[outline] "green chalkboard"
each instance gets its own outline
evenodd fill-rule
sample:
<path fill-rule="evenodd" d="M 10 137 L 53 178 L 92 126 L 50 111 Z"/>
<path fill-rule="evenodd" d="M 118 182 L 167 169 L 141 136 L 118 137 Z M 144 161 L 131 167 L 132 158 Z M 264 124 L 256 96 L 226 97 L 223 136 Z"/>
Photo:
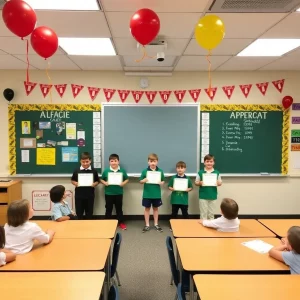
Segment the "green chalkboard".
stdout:
<path fill-rule="evenodd" d="M 9 141 L 10 175 L 21 174 L 71 174 L 80 164 L 80 154 L 83 152 L 89 152 L 93 158 L 93 165 L 101 174 L 101 166 L 100 105 L 41 105 L 31 104 L 17 105 L 11 104 L 9 107 Z"/>
<path fill-rule="evenodd" d="M 216 160 L 216 168 L 222 173 L 266 173 L 287 174 L 288 170 L 289 119 L 289 112 L 283 110 L 280 105 L 201 105 L 201 128 L 200 133 L 201 137 L 200 141 L 201 167 L 203 167 L 203 158 L 208 153 L 214 155 Z"/>

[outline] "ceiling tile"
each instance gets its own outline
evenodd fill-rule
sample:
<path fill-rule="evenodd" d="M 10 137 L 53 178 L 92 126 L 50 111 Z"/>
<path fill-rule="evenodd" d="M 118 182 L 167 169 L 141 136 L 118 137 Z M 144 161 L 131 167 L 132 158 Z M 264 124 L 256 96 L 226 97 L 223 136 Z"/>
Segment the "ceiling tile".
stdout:
<path fill-rule="evenodd" d="M 219 46 L 212 50 L 212 55 L 230 55 L 230 56 L 238 54 L 241 51 L 254 41 L 253 39 L 223 39 L 223 40 Z M 199 46 L 195 39 L 192 39 L 189 44 L 184 54 L 185 55 L 206 55 L 208 51 Z"/>
<path fill-rule="evenodd" d="M 254 71 L 271 62 L 275 60 L 277 58 L 275 57 L 233 57 L 217 69 L 217 71 Z"/>
<path fill-rule="evenodd" d="M 3 18 L 0 18 L 1 19 L 0 22 L 0 36 L 16 37 L 17 38 L 6 26 L 3 20 Z"/>
<path fill-rule="evenodd" d="M 122 67 L 119 56 L 69 56 L 70 59 L 75 63 L 83 70 L 122 70 Z"/>
<path fill-rule="evenodd" d="M 101 0 L 102 8 L 106 11 L 112 11 L 116 12 L 123 11 L 136 11 L 140 8 L 146 7 L 156 12 L 203 12 L 205 8 L 211 1 L 209 0 L 188 0 L 184 1 L 184 6 L 181 1 L 167 0 L 162 1 L 156 0 L 133 0 L 129 1 L 119 0 Z"/>
<path fill-rule="evenodd" d="M 184 56 L 182 57 L 181 57 L 175 69 L 175 71 L 207 71 L 208 69 L 208 61 L 207 61 L 205 56 Z M 214 70 L 220 65 L 226 61 L 231 57 L 229 56 L 212 56 L 210 60 L 211 62 L 211 69 Z"/>
<path fill-rule="evenodd" d="M 4 70 L 7 69 L 11 69 L 20 70 L 28 68 L 26 63 L 22 61 L 17 58 L 10 55 L 0 55 L 0 69 Z"/>
<path fill-rule="evenodd" d="M 97 11 L 37 11 L 38 26 L 47 26 L 53 29 L 59 37 L 111 37 L 109 29 L 103 12 Z"/>
<path fill-rule="evenodd" d="M 143 72 L 151 71 L 149 72 L 154 71 L 158 72 L 161 71 L 165 71 L 163 72 L 167 71 L 169 72 L 173 70 L 173 67 L 124 67 L 124 70 L 127 71 L 145 71 Z"/>
<path fill-rule="evenodd" d="M 142 57 L 140 56 L 123 56 L 125 66 L 130 67 L 138 67 L 136 66 L 145 67 L 172 67 L 176 58 L 176 56 L 166 56 L 164 61 L 160 62 L 157 61 L 156 58 L 146 58 L 143 60 L 139 62 L 136 62 L 136 60 L 138 60 Z"/>
<path fill-rule="evenodd" d="M 159 36 L 166 38 L 190 38 L 196 24 L 201 14 L 197 13 L 159 13 L 160 23 L 160 29 Z M 106 14 L 111 29 L 114 37 L 132 37 L 130 32 L 129 25 L 130 19 L 134 13 L 130 12 L 109 12 Z M 180 24 L 180 26 L 177 25 Z"/>

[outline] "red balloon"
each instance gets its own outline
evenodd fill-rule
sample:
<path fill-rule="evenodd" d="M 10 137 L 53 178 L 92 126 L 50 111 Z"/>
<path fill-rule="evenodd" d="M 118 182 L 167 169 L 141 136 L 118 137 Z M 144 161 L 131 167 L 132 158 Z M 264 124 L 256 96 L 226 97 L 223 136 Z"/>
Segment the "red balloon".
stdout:
<path fill-rule="evenodd" d="M 132 17 L 130 21 L 130 30 L 132 35 L 136 40 L 138 42 L 142 45 L 144 45 L 148 44 L 153 40 L 154 40 L 158 33 L 159 33 L 160 27 L 160 21 L 158 16 L 154 11 L 144 8 L 146 9 L 141 9 L 136 12 Z"/>
<path fill-rule="evenodd" d="M 23 38 L 31 34 L 34 29 L 36 25 L 37 18 L 35 12 L 26 2 L 19 0 L 12 0 L 7 2 L 6 2 L 3 8 L 2 13 L 3 20 L 8 29 L 16 35 Z"/>
<path fill-rule="evenodd" d="M 52 56 L 57 51 L 58 47 L 58 38 L 55 32 L 50 28 L 43 26 L 39 27 L 38 27 L 32 32 L 31 39 L 30 39 L 32 47 L 35 51 L 38 54 L 42 57 L 46 59 Z"/>
<path fill-rule="evenodd" d="M 285 109 L 288 109 L 293 103 L 293 98 L 290 96 L 285 96 L 282 100 L 282 104 Z"/>

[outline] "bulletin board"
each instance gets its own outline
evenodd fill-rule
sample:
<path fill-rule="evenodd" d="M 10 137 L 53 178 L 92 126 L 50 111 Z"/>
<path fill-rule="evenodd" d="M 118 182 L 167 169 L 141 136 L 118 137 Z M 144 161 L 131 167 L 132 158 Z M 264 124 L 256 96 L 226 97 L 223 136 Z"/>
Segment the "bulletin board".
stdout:
<path fill-rule="evenodd" d="M 101 124 L 100 105 L 81 105 L 31 104 L 11 104 L 8 111 L 9 129 L 9 160 L 10 175 L 57 174 L 72 174 L 75 169 L 79 167 L 80 163 L 80 154 L 83 152 L 89 152 L 92 156 L 94 168 L 101 174 Z"/>

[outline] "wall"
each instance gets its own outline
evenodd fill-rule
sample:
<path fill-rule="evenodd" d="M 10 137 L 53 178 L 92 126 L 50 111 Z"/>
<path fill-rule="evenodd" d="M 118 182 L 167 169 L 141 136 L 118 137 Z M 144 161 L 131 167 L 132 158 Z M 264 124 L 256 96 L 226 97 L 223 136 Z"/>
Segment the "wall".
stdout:
<path fill-rule="evenodd" d="M 283 178 L 223 178 L 224 185 L 219 189 L 219 198 L 230 197 L 236 199 L 239 204 L 241 214 L 300 214 L 299 193 L 299 185 L 300 169 L 293 168 L 300 162 L 299 152 L 290 154 L 290 176 Z M 241 104 L 280 104 L 283 96 L 290 95 L 298 102 L 300 72 L 219 72 L 212 74 L 213 86 L 217 86 L 218 90 L 213 103 L 218 104 L 224 103 Z M 127 77 L 121 72 L 87 72 L 75 71 L 57 72 L 51 71 L 52 84 L 72 83 L 90 86 L 124 89 L 139 90 L 139 77 Z M 200 73 L 192 72 L 190 73 L 177 73 L 170 77 L 149 77 L 150 85 L 149 90 L 166 90 L 185 89 L 206 88 L 208 83 L 208 76 L 206 72 Z M 44 100 L 38 85 L 28 98 L 24 91 L 23 81 L 25 80 L 25 71 L 0 71 L 0 91 L 8 87 L 15 91 L 15 98 L 12 103 L 50 103 L 49 97 Z M 143 215 L 143 209 L 141 205 L 142 187 L 134 177 L 125 189 L 124 202 L 124 213 L 130 215 Z M 46 190 L 57 184 L 64 184 L 67 189 L 73 189 L 68 178 L 40 178 L 23 178 L 23 197 L 31 200 L 32 190 Z M 0 121 L 1 119 L 0 136 L 2 147 L 2 163 L 0 167 L 0 177 L 5 177 L 9 174 L 8 165 L 8 145 L 7 102 L 3 99 L 0 103 Z M 265 98 L 254 85 L 247 100 L 243 95 L 238 86 L 240 84 L 256 83 L 282 79 L 286 79 L 284 90 L 281 95 L 271 84 Z M 75 100 L 72 95 L 70 85 L 62 99 L 53 91 L 53 104 L 72 103 L 91 103 L 87 89 L 83 90 Z M 95 214 L 103 214 L 105 209 L 103 187 L 99 186 L 97 190 L 97 198 L 95 206 Z M 195 214 L 199 213 L 198 205 L 197 188 L 190 193 L 190 213 Z M 29 79 L 33 82 L 44 83 L 48 81 L 45 72 L 31 71 Z M 167 200 L 169 192 L 165 186 L 163 192 L 164 205 L 161 209 L 161 214 L 170 214 L 170 206 Z M 233 97 L 229 101 L 221 89 L 224 85 L 236 85 Z M 211 103 L 203 89 L 199 98 L 201 103 Z M 99 103 L 105 101 L 104 95 L 101 91 L 94 103 Z M 111 102 L 120 102 L 117 92 Z M 168 103 L 177 103 L 176 98 L 172 95 Z M 128 96 L 126 103 L 134 103 L 133 97 Z M 148 103 L 145 95 L 139 103 Z M 158 95 L 154 103 L 162 103 Z M 300 129 L 300 125 L 292 125 L 292 129 Z M 187 94 L 184 102 L 192 101 Z M 216 214 L 218 211 L 219 202 L 216 206 Z M 297 112 L 292 112 L 292 115 L 297 116 Z M 147 161 L 145 156 L 145 165 Z"/>

